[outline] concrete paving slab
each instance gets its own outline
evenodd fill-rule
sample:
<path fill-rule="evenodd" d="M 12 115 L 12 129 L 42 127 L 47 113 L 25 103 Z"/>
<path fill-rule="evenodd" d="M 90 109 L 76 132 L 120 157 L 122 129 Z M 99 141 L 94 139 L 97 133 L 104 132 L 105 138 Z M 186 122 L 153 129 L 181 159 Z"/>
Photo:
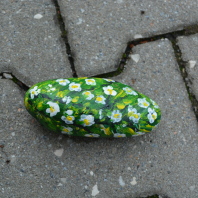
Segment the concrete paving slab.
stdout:
<path fill-rule="evenodd" d="M 90 76 L 113 71 L 119 62 L 126 47 L 126 43 L 131 40 L 140 36 L 146 37 L 147 36 L 172 31 L 183 28 L 185 25 L 195 23 L 197 22 L 198 14 L 198 1 L 181 0 L 163 1 L 165 0 L 155 1 L 149 0 L 145 1 L 115 0 L 98 1 L 86 0 L 87 1 L 73 0 L 63 1 L 59 0 L 62 15 L 65 17 L 65 21 L 68 31 L 68 35 L 76 61 L 75 63 L 79 76 Z"/>
<path fill-rule="evenodd" d="M 22 1 L 24 0 L 17 1 L 8 0 L 4 1 L 0 1 L 1 12 L 0 14 L 1 22 L 0 29 L 1 27 L 0 42 L 1 47 L 0 56 L 0 72 L 10 71 L 18 78 L 28 85 L 32 85 L 40 81 L 57 78 L 66 77 L 71 77 L 72 75 L 69 62 L 66 55 L 66 51 L 64 43 L 61 39 L 61 33 L 58 24 L 56 24 L 54 20 L 56 11 L 54 6 L 50 0 Z"/>
<path fill-rule="evenodd" d="M 173 51 L 168 41 L 160 41 L 137 46 L 134 50 L 134 54 L 139 54 L 141 59 L 136 63 L 131 60 L 127 65 L 126 69 L 122 75 L 116 77 L 114 79 L 131 85 L 143 93 L 156 100 L 162 109 L 162 119 L 161 123 L 156 130 L 149 134 L 144 136 L 134 138 L 109 140 L 105 139 L 85 139 L 77 138 L 73 139 L 60 135 L 52 133 L 42 128 L 26 111 L 23 104 L 23 93 L 12 81 L 4 79 L 0 79 L 0 88 L 3 93 L 0 98 L 1 106 L 0 119 L 1 123 L 0 136 L 0 145 L 4 146 L 0 151 L 1 157 L 0 163 L 1 169 L 0 190 L 0 197 L 96 197 L 100 198 L 119 197 L 143 197 L 154 194 L 160 194 L 163 198 L 167 196 L 171 198 L 194 198 L 198 194 L 197 187 L 197 133 L 198 127 L 194 114 L 191 110 L 191 106 L 177 65 L 173 56 Z"/>
<path fill-rule="evenodd" d="M 193 84 L 189 83 L 189 85 L 196 96 L 198 100 L 198 86 L 197 88 L 198 82 L 198 52 L 197 54 L 198 48 L 198 34 L 196 34 L 191 36 L 185 37 L 179 37 L 178 39 L 178 43 L 180 47 L 182 52 L 182 56 L 183 60 L 187 62 L 187 66 L 186 68 L 188 73 L 188 77 L 192 83 Z"/>
<path fill-rule="evenodd" d="M 147 95 L 158 103 L 162 110 L 162 119 L 161 123 L 154 133 L 145 136 L 145 140 L 149 141 L 150 138 L 151 147 L 147 149 L 148 155 L 143 157 L 151 166 L 146 168 L 148 172 L 146 176 L 141 172 L 139 177 L 144 177 L 148 184 L 152 183 L 150 177 L 153 177 L 153 186 L 150 188 L 154 187 L 159 191 L 166 192 L 166 195 L 172 198 L 189 197 L 196 197 L 198 193 L 196 185 L 198 173 L 196 162 L 198 158 L 197 151 L 197 140 L 198 125 L 190 103 L 183 79 L 180 74 L 180 70 L 175 60 L 174 54 L 172 46 L 168 40 L 162 40 L 140 45 L 133 48 L 133 54 L 137 54 L 140 57 L 138 62 L 135 62 L 132 58 L 128 63 L 125 70 L 120 76 L 114 77 L 114 79 L 130 85 L 139 91 Z M 146 184 L 141 183 L 147 190 L 149 188 Z"/>

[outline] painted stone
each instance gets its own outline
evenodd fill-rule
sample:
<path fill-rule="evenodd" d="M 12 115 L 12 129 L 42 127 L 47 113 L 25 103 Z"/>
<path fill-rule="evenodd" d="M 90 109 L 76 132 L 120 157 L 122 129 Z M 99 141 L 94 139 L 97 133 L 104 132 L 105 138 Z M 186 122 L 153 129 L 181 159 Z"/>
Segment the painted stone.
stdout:
<path fill-rule="evenodd" d="M 73 136 L 98 137 L 125 137 L 138 136 L 149 132 L 160 122 L 161 112 L 156 102 L 144 95 L 136 91 L 129 86 L 109 79 L 99 78 L 91 78 L 84 77 L 80 78 L 73 78 L 49 80 L 35 84 L 26 92 L 25 99 L 25 105 L 29 113 L 41 123 L 45 127 L 52 131 L 59 132 Z"/>

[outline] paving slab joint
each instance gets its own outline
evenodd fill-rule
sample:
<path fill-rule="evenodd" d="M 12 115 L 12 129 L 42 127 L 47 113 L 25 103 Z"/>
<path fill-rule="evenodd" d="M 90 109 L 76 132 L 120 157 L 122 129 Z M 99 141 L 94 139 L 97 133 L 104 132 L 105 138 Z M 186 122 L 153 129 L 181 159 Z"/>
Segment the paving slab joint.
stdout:
<path fill-rule="evenodd" d="M 67 36 L 67 32 L 63 18 L 61 12 L 59 4 L 57 0 L 51 0 L 54 5 L 56 10 L 56 14 L 57 18 L 61 33 L 61 36 L 65 44 L 67 56 L 69 61 L 72 72 L 73 77 L 78 77 L 76 69 L 75 70 L 74 58 L 72 54 L 71 47 L 69 43 L 68 37 Z"/>
<path fill-rule="evenodd" d="M 11 73 L 9 72 L 1 72 L 0 74 L 0 78 L 3 79 L 7 79 L 11 80 L 21 88 L 22 90 L 26 91 L 31 87 L 28 86 L 24 83 Z"/>
<path fill-rule="evenodd" d="M 172 44 L 176 60 L 178 64 L 188 93 L 190 101 L 191 101 L 193 110 L 198 121 L 198 100 L 197 100 L 195 95 L 191 89 L 190 88 L 189 84 L 191 84 L 192 83 L 188 77 L 188 74 L 186 68 L 187 62 L 185 62 L 182 58 L 182 53 L 177 43 L 177 37 L 182 36 L 189 36 L 198 33 L 198 24 L 194 24 L 192 25 L 186 26 L 184 29 L 176 31 L 166 33 L 149 37 L 137 39 L 128 42 L 127 46 L 124 53 L 121 58 L 120 61 L 118 68 L 114 71 L 97 75 L 93 76 L 94 77 L 101 77 L 99 78 L 108 77 L 112 77 L 117 76 L 122 73 L 128 60 L 129 60 L 129 55 L 133 53 L 133 47 L 137 46 L 138 45 L 163 39 L 168 39 Z"/>
<path fill-rule="evenodd" d="M 198 122 L 198 101 L 193 91 L 190 87 L 190 83 L 191 85 L 192 83 L 188 76 L 187 67 L 188 62 L 184 61 L 182 58 L 182 53 L 180 48 L 178 44 L 178 40 L 176 36 L 174 35 L 170 35 L 169 40 L 171 41 L 172 45 L 172 46 L 174 50 L 175 57 L 180 69 L 181 75 L 185 84 L 187 92 L 188 92 L 189 100 L 191 101 L 193 110 L 195 114 L 197 120 Z M 195 33 L 197 33 L 196 31 Z M 197 30 L 198 32 L 198 29 Z"/>

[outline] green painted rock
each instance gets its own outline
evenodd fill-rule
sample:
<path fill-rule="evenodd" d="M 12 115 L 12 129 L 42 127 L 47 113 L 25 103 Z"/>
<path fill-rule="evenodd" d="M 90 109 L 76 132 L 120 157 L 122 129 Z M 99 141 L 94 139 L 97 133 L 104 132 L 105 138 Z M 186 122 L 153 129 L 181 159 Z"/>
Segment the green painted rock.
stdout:
<path fill-rule="evenodd" d="M 152 100 L 146 96 L 134 90 L 129 86 L 112 80 L 100 78 L 89 78 L 83 77 L 81 78 L 73 78 L 49 80 L 35 84 L 27 92 L 25 96 L 25 105 L 29 113 L 41 123 L 45 127 L 53 131 L 74 136 L 97 137 L 128 137 L 141 135 L 149 132 L 159 123 L 161 116 L 160 110 L 157 104 Z"/>

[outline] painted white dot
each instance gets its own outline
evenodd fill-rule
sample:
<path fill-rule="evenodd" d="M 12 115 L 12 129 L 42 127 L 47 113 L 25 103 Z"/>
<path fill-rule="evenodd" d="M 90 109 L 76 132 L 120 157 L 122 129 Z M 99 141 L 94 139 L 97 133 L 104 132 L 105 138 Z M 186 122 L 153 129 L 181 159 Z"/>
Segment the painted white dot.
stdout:
<path fill-rule="evenodd" d="M 119 183 L 122 187 L 125 186 L 125 182 L 123 180 L 121 175 L 119 178 Z"/>
<path fill-rule="evenodd" d="M 15 136 L 15 132 L 10 133 L 13 135 L 11 136 Z"/>
<path fill-rule="evenodd" d="M 64 150 L 63 149 L 59 149 L 55 151 L 54 154 L 59 157 L 61 157 L 63 153 Z"/>
<path fill-rule="evenodd" d="M 131 167 L 126 168 L 129 170 L 131 170 Z"/>
<path fill-rule="evenodd" d="M 44 16 L 40 14 L 36 14 L 34 17 L 34 19 L 40 19 Z"/>
<path fill-rule="evenodd" d="M 130 185 L 136 185 L 137 184 L 136 179 L 136 177 L 133 177 L 133 179 L 130 183 L 132 184 Z"/>
<path fill-rule="evenodd" d="M 92 196 L 96 196 L 99 192 L 98 187 L 96 182 L 96 185 L 93 186 L 92 191 Z"/>

